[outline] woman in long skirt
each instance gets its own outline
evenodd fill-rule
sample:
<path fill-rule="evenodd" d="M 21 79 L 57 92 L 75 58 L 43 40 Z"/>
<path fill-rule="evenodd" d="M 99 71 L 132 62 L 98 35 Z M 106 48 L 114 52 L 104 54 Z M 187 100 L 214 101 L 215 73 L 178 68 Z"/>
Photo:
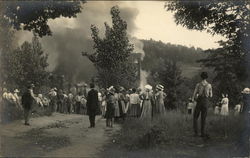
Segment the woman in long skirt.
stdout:
<path fill-rule="evenodd" d="M 222 117 L 223 121 L 224 129 L 224 135 L 226 139 L 227 137 L 227 130 L 228 132 L 227 128 L 228 124 L 227 116 L 229 115 L 229 111 L 228 107 L 229 101 L 227 93 L 226 95 L 222 94 L 222 98 L 223 96 L 221 103 L 222 107 L 221 105 L 221 109 L 220 113 Z"/>
<path fill-rule="evenodd" d="M 140 117 L 141 112 L 140 107 L 140 103 L 141 101 L 138 94 L 137 95 L 136 90 L 134 87 L 132 90 L 132 94 L 130 94 L 129 99 L 129 116 L 134 117 Z"/>
<path fill-rule="evenodd" d="M 119 95 L 116 89 L 116 92 L 114 93 L 115 103 L 114 101 L 115 114 L 114 112 L 115 121 L 119 121 L 118 120 L 120 116 L 120 110 L 118 101 L 119 99 Z"/>
<path fill-rule="evenodd" d="M 151 92 L 149 91 L 153 89 L 152 88 L 150 85 L 146 85 L 145 88 L 145 92 L 141 95 L 142 101 L 143 99 L 142 105 L 142 109 L 141 118 L 145 118 L 150 119 L 152 118 L 152 96 L 153 96 Z"/>
<path fill-rule="evenodd" d="M 125 119 L 126 107 L 125 103 L 126 101 L 125 93 L 124 95 L 125 89 L 122 87 L 120 87 L 119 94 L 118 93 L 119 97 L 118 95 L 119 99 L 118 102 L 119 106 L 120 116 L 124 122 Z"/>
<path fill-rule="evenodd" d="M 165 93 L 163 92 L 164 88 L 162 85 L 157 85 L 156 88 L 155 100 L 156 99 L 155 105 L 156 103 L 155 107 L 156 105 L 155 109 L 155 113 L 158 117 L 159 116 L 165 115 L 165 111 L 166 113 L 164 103 Z"/>

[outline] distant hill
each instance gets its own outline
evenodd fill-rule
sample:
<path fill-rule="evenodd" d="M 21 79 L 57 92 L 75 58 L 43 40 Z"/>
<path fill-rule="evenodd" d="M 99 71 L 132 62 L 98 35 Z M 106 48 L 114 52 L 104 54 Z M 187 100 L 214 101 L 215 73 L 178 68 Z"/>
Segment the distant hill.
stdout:
<path fill-rule="evenodd" d="M 164 43 L 160 41 L 155 41 L 151 39 L 152 40 L 140 40 L 142 41 L 144 45 L 143 49 L 145 53 L 145 56 L 142 62 L 142 69 L 146 70 L 147 71 L 151 70 L 157 63 L 157 61 L 161 58 L 166 58 L 170 60 L 175 60 L 180 66 L 182 70 L 182 75 L 185 77 L 191 78 L 192 77 L 201 69 L 200 64 L 196 62 L 198 60 L 206 57 L 206 54 L 204 54 L 202 49 L 200 48 L 188 47 L 180 45 L 176 45 L 168 43 Z"/>

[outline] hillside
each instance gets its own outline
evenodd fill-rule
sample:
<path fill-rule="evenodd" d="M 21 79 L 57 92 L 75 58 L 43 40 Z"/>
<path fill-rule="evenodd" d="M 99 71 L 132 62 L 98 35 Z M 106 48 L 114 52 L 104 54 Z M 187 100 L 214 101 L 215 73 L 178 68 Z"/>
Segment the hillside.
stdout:
<path fill-rule="evenodd" d="M 142 40 L 142 41 L 144 45 L 143 49 L 145 53 L 145 56 L 142 62 L 142 68 L 147 71 L 148 71 L 155 67 L 157 63 L 160 58 L 166 58 L 170 60 L 175 60 L 181 68 L 182 70 L 182 75 L 189 78 L 193 77 L 200 69 L 200 64 L 196 62 L 198 60 L 206 57 L 206 54 L 204 54 L 202 49 L 201 48 L 197 48 L 191 47 L 191 48 L 184 46 L 167 43 L 167 44 L 160 41 L 155 41 L 151 39 L 152 40 Z"/>

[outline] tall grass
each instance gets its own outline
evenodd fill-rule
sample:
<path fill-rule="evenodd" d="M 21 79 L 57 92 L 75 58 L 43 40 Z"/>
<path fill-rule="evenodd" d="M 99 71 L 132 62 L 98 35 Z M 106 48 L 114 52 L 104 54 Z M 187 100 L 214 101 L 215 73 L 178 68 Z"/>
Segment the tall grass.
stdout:
<path fill-rule="evenodd" d="M 119 138 L 121 145 L 126 147 L 130 149 L 147 148 L 159 146 L 172 145 L 179 145 L 192 144 L 198 139 L 193 137 L 193 116 L 185 114 L 179 111 L 170 111 L 164 116 L 156 118 L 152 120 L 138 119 L 128 119 L 123 125 L 120 133 L 119 134 Z M 211 139 L 218 141 L 233 141 L 237 139 L 240 134 L 242 128 L 242 124 L 239 116 L 235 116 L 231 115 L 226 118 L 226 122 L 222 117 L 212 114 L 210 111 L 207 117 L 206 131 L 210 134 Z M 225 130 L 228 137 L 225 139 Z"/>

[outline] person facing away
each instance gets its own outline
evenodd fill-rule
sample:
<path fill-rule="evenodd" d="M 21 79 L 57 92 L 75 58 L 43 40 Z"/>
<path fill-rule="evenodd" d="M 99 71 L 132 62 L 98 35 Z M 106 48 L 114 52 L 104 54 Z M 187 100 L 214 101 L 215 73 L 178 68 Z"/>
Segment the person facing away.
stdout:
<path fill-rule="evenodd" d="M 193 94 L 192 101 L 196 100 L 197 103 L 194 111 L 193 120 L 194 136 L 198 136 L 198 120 L 200 113 L 201 115 L 201 137 L 206 137 L 209 135 L 205 134 L 205 126 L 207 113 L 208 105 L 208 98 L 213 96 L 211 84 L 207 82 L 208 75 L 207 72 L 202 72 L 200 76 L 202 80 L 201 82 L 197 83 Z"/>
<path fill-rule="evenodd" d="M 235 104 L 234 110 L 234 114 L 235 116 L 239 115 L 239 114 L 241 111 L 241 103 L 240 103 L 236 105 Z"/>
<path fill-rule="evenodd" d="M 106 126 L 109 127 L 113 127 L 113 121 L 115 110 L 115 105 L 114 105 L 116 100 L 114 96 L 115 90 L 112 86 L 108 89 L 107 100 L 107 109 L 105 114 L 106 120 Z"/>
<path fill-rule="evenodd" d="M 27 125 L 31 125 L 29 123 L 29 119 L 32 106 L 33 102 L 35 99 L 33 91 L 34 85 L 35 84 L 32 84 L 28 86 L 26 91 L 22 96 L 22 103 L 24 111 L 24 115 L 25 123 L 23 124 Z"/>
<path fill-rule="evenodd" d="M 145 91 L 146 92 L 142 93 L 141 97 L 143 106 L 142 105 L 142 109 L 141 118 L 147 119 L 151 119 L 152 117 L 152 100 L 153 96 L 151 92 L 152 88 L 152 86 L 148 85 L 145 86 Z"/>
<path fill-rule="evenodd" d="M 88 92 L 87 99 L 87 104 L 86 102 L 87 110 L 87 115 L 89 116 L 90 126 L 89 128 L 94 128 L 95 126 L 95 117 L 98 113 L 99 107 L 98 95 L 98 91 L 94 89 L 95 87 L 95 86 L 92 82 L 90 85 L 91 90 Z"/>
<path fill-rule="evenodd" d="M 141 101 L 138 94 L 137 95 L 136 90 L 134 87 L 132 90 L 132 94 L 130 94 L 129 99 L 129 115 L 133 117 L 137 117 L 137 119 L 140 115 L 140 103 Z"/>

